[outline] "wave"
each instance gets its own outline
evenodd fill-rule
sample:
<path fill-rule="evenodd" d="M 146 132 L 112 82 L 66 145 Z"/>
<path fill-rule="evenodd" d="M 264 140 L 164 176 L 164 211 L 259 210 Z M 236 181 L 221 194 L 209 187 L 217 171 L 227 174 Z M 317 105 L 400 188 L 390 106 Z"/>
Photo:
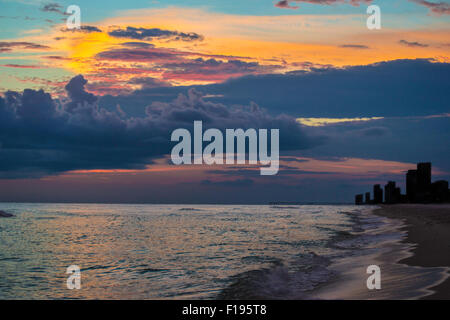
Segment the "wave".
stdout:
<path fill-rule="evenodd" d="M 330 262 L 329 258 L 312 253 L 308 253 L 295 260 L 296 270 L 282 264 L 274 264 L 273 267 L 256 270 L 247 271 L 232 277 L 232 283 L 219 293 L 218 299 L 233 300 L 275 300 L 308 299 L 308 292 L 312 290 L 320 285 L 329 281 L 335 276 L 334 272 L 327 268 Z"/>
<path fill-rule="evenodd" d="M 366 213 L 358 210 L 357 212 L 340 212 L 348 217 L 347 231 L 334 229 L 330 227 L 316 226 L 333 234 L 326 242 L 325 247 L 332 249 L 332 253 L 327 255 L 319 255 L 311 251 L 289 262 L 281 262 L 270 267 L 241 273 L 230 279 L 231 284 L 220 292 L 218 299 L 244 300 L 249 299 L 280 299 L 284 300 L 299 299 L 317 299 L 314 294 L 315 290 L 339 278 L 339 272 L 329 266 L 335 261 L 356 255 L 371 243 L 379 241 L 382 236 L 369 236 L 363 232 L 376 226 L 380 222 L 368 219 Z"/>

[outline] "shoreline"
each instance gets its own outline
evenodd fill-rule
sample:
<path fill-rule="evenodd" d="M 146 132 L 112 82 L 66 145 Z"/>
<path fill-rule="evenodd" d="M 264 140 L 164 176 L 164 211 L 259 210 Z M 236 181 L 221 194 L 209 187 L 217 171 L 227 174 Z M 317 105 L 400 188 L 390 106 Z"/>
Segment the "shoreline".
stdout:
<path fill-rule="evenodd" d="M 401 242 L 415 245 L 411 250 L 412 255 L 401 259 L 398 263 L 413 267 L 433 268 L 442 267 L 450 269 L 450 204 L 398 204 L 396 205 L 383 205 L 378 209 L 374 209 L 373 214 L 396 220 L 402 220 L 404 226 L 400 229 L 406 231 L 406 237 Z M 450 300 L 450 277 L 436 286 L 427 288 L 435 292 L 420 299 L 427 299 Z M 450 276 L 450 271 L 446 272 Z"/>
<path fill-rule="evenodd" d="M 334 280 L 321 286 L 311 292 L 310 299 L 341 300 L 384 300 L 449 299 L 449 293 L 448 288 L 450 272 L 450 264 L 440 262 L 430 262 L 430 255 L 448 258 L 448 247 L 436 249 L 426 248 L 420 256 L 415 255 L 415 251 L 424 240 L 433 236 L 433 232 L 424 231 L 424 226 L 429 225 L 431 219 L 436 223 L 442 220 L 450 220 L 450 215 L 442 212 L 449 212 L 450 206 L 444 207 L 440 206 L 431 210 L 433 218 L 422 218 L 425 209 L 429 212 L 431 206 L 401 205 L 394 206 L 381 206 L 362 208 L 356 214 L 356 227 L 352 235 L 353 240 L 335 243 L 340 247 L 351 249 L 352 253 L 348 256 L 335 259 L 329 267 L 338 275 Z M 368 278 L 367 269 L 371 265 L 379 266 L 381 273 L 381 290 L 369 290 L 365 284 Z M 448 232 L 450 225 L 435 224 L 441 229 L 439 243 L 449 243 L 450 237 Z M 412 225 L 420 231 L 421 237 L 417 238 L 408 237 Z M 425 224 L 413 221 L 414 217 L 420 221 L 425 221 Z M 419 258 L 421 263 L 417 262 Z"/>

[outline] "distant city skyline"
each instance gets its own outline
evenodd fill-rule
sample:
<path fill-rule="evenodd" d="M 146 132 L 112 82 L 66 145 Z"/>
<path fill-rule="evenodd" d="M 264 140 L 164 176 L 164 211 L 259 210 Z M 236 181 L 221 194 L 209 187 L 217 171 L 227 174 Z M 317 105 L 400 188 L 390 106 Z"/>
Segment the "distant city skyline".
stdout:
<path fill-rule="evenodd" d="M 355 204 L 374 204 L 421 203 L 450 203 L 450 195 L 449 182 L 445 180 L 432 181 L 432 163 L 429 162 L 417 163 L 417 169 L 408 170 L 405 177 L 406 179 L 406 192 L 403 194 L 400 187 L 396 185 L 396 181 L 388 181 L 384 188 L 384 201 L 383 198 L 383 191 L 379 184 L 373 185 L 373 198 L 371 198 L 370 192 L 365 192 L 363 201 L 363 194 L 359 194 L 355 196 Z"/>

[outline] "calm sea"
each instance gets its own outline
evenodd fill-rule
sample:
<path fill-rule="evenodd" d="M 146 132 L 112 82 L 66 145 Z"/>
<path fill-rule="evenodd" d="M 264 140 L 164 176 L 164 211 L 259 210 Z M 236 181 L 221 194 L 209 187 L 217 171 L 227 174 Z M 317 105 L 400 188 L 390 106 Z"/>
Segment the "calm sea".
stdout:
<path fill-rule="evenodd" d="M 388 262 L 380 254 L 392 254 L 394 245 L 400 246 L 399 242 L 404 235 L 386 219 L 371 215 L 369 207 L 318 205 L 290 206 L 199 205 L 35 204 L 1 203 L 0 209 L 15 214 L 14 218 L 0 218 L 0 299 L 171 299 L 262 298 L 277 299 L 328 298 L 317 289 L 333 284 L 334 291 L 352 265 L 360 265 L 346 283 L 362 295 L 367 289 L 365 267 L 374 263 L 395 263 L 395 256 Z M 425 275 L 424 283 L 412 285 L 412 298 L 424 293 L 424 289 L 442 278 L 441 270 L 401 269 L 390 273 L 397 276 Z M 81 268 L 81 290 L 69 290 L 66 285 L 66 268 L 75 264 Z M 388 298 L 402 297 L 399 288 L 390 290 L 384 291 Z M 406 253 L 408 248 L 403 245 L 400 249 Z M 348 296 L 353 291 L 345 289 Z"/>

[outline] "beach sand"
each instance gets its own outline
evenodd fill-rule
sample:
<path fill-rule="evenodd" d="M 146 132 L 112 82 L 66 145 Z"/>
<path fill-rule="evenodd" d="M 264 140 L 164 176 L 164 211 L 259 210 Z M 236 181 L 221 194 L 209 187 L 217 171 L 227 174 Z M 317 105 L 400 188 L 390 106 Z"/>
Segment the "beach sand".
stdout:
<path fill-rule="evenodd" d="M 412 204 L 400 204 L 398 205 L 385 205 L 374 211 L 375 214 L 392 219 L 400 219 L 404 221 L 405 225 L 403 229 L 407 232 L 407 236 L 404 242 L 409 243 L 413 243 L 417 245 L 412 251 L 413 255 L 398 262 L 411 266 L 430 267 L 450 267 L 450 204 L 445 204 L 441 205 L 435 204 L 428 205 Z M 450 299 L 450 277 L 447 280 L 437 286 L 430 289 L 436 293 L 425 297 L 422 299 Z"/>

